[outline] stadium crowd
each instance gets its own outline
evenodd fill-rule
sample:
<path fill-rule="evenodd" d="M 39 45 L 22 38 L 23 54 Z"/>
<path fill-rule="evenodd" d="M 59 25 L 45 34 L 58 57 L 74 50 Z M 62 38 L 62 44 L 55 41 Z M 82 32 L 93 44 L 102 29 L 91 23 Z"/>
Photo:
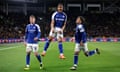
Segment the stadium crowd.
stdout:
<path fill-rule="evenodd" d="M 24 17 L 23 16 L 15 14 L 13 14 L 7 15 L 3 14 L 1 15 L 0 16 L 0 39 L 7 39 L 14 38 L 18 38 L 22 37 L 24 33 L 22 32 L 24 32 L 24 28 L 25 26 L 23 22 L 25 21 L 20 21 L 25 19 L 23 19 Z"/>
<path fill-rule="evenodd" d="M 86 21 L 85 25 L 87 29 L 88 37 L 120 37 L 120 30 L 119 32 L 120 24 L 120 18 L 119 13 L 110 13 L 112 14 L 108 13 L 85 13 L 81 15 L 84 16 L 86 20 Z M 29 24 L 28 16 L 30 15 L 25 16 L 24 14 L 18 14 L 12 13 L 7 15 L 5 14 L 0 14 L 0 39 L 18 38 L 20 38 L 24 36 L 25 26 L 26 26 L 28 22 Z M 50 22 L 51 14 L 46 14 L 44 15 L 38 15 L 36 16 L 37 20 L 37 23 L 40 25 L 42 33 L 42 37 L 44 37 L 48 36 L 50 28 Z M 64 32 L 65 37 L 72 37 L 74 35 L 75 29 L 75 18 L 78 16 L 74 15 L 69 15 L 69 12 L 68 15 L 68 19 L 66 28 Z"/>

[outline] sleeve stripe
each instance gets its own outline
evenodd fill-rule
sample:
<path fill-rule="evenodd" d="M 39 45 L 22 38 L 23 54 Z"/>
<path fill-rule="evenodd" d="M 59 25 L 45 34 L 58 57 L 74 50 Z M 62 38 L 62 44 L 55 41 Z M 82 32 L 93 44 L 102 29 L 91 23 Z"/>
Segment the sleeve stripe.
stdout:
<path fill-rule="evenodd" d="M 63 13 L 66 17 L 65 21 L 67 21 L 67 15 L 64 11 Z"/>
<path fill-rule="evenodd" d="M 37 24 L 35 24 L 38 29 L 39 32 L 41 32 L 40 26 Z"/>
<path fill-rule="evenodd" d="M 54 20 L 54 18 L 57 13 L 58 12 L 54 12 L 52 15 L 52 18 L 50 19 Z"/>

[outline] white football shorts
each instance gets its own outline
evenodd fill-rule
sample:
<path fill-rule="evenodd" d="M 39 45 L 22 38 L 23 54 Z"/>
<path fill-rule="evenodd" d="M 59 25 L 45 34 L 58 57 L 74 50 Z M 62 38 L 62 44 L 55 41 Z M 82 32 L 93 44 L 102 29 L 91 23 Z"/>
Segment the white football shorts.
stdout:
<path fill-rule="evenodd" d="M 56 37 L 58 38 L 56 39 L 63 38 L 63 32 L 59 33 L 59 31 L 62 31 L 62 29 L 57 27 L 56 26 L 53 33 L 51 30 L 49 36 Z"/>
<path fill-rule="evenodd" d="M 84 46 L 80 46 L 79 42 L 78 44 L 77 42 L 75 45 L 75 51 L 79 51 L 83 50 L 85 52 L 89 51 L 88 50 L 87 43 L 84 43 Z"/>
<path fill-rule="evenodd" d="M 38 44 L 27 44 L 26 48 L 26 52 L 31 52 L 29 51 L 38 52 L 38 48 L 39 50 Z"/>

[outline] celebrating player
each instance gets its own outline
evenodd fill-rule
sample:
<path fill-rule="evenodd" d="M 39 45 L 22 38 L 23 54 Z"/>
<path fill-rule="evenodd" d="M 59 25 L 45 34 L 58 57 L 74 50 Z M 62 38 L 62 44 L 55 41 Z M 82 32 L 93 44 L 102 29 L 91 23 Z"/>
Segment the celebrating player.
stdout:
<path fill-rule="evenodd" d="M 38 24 L 35 24 L 35 20 L 36 20 L 34 15 L 31 15 L 29 19 L 30 21 L 30 25 L 29 23 L 26 27 L 25 34 L 26 32 L 25 36 L 25 40 L 26 50 L 27 55 L 26 53 L 26 65 L 24 69 L 27 70 L 29 70 L 30 60 L 30 56 L 32 50 L 34 52 L 34 54 L 40 63 L 40 69 L 42 69 L 42 61 L 39 53 L 38 52 L 38 39 L 40 38 L 41 32 L 40 28 Z"/>
<path fill-rule="evenodd" d="M 74 57 L 74 65 L 69 69 L 74 70 L 76 70 L 78 63 L 78 56 L 80 51 L 83 50 L 86 57 L 87 55 L 87 57 L 90 56 L 91 56 L 95 54 L 95 53 L 100 54 L 99 49 L 98 48 L 94 49 L 96 50 L 88 51 L 87 43 L 87 39 L 85 29 L 83 24 L 85 20 L 82 16 L 78 16 L 76 20 L 77 28 L 76 26 L 75 40 L 76 43 Z"/>
<path fill-rule="evenodd" d="M 57 9 L 57 11 L 53 13 L 51 23 L 51 29 L 48 40 L 47 39 L 46 43 L 44 47 L 44 51 L 42 52 L 42 56 L 46 56 L 45 55 L 50 43 L 55 36 L 57 37 L 59 50 L 60 54 L 59 58 L 61 59 L 65 59 L 65 57 L 63 53 L 63 48 L 62 41 L 63 35 L 63 31 L 65 28 L 67 19 L 67 15 L 63 12 L 63 4 L 58 4 Z"/>

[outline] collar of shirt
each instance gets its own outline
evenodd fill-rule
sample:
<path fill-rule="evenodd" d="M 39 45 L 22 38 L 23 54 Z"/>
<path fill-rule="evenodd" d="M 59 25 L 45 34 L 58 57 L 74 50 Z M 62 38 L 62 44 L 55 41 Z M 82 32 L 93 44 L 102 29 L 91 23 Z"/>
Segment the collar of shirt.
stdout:
<path fill-rule="evenodd" d="M 29 24 L 32 25 L 36 25 L 34 24 Z"/>

